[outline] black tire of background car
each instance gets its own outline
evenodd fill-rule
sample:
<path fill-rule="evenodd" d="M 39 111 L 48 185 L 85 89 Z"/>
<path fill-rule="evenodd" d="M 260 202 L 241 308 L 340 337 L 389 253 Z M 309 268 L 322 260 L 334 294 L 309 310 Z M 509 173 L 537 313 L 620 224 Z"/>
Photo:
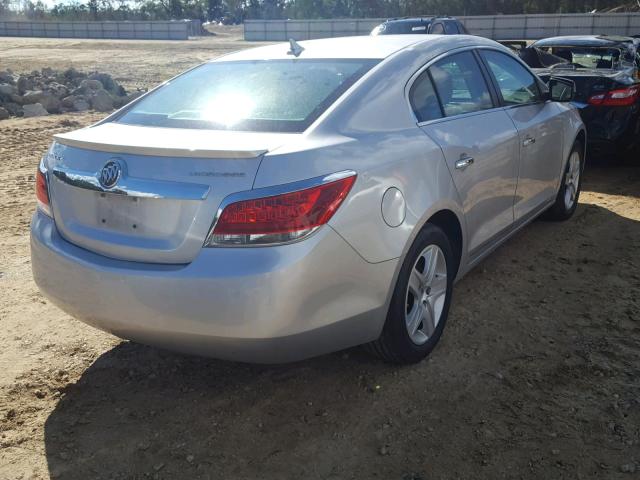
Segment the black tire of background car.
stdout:
<path fill-rule="evenodd" d="M 572 149 L 567 159 L 559 190 L 558 191 L 556 199 L 553 205 L 543 213 L 542 218 L 549 221 L 564 221 L 569 219 L 573 214 L 577 207 L 583 179 L 585 157 L 584 154 L 584 146 L 582 142 L 578 140 L 576 140 L 573 145 Z M 571 208 L 567 209 L 565 205 L 564 197 L 566 188 L 565 181 L 569 168 L 569 159 L 574 152 L 579 152 L 580 156 L 581 172 L 579 178 L 578 186 L 575 199 Z"/>
<path fill-rule="evenodd" d="M 409 364 L 418 362 L 426 357 L 434 348 L 440 339 L 447 320 L 452 295 L 453 281 L 455 275 L 454 266 L 456 264 L 451 244 L 445 233 L 438 227 L 428 223 L 419 233 L 406 256 L 397 280 L 381 337 L 365 346 L 368 351 L 391 363 L 402 364 Z M 406 291 L 411 272 L 418 256 L 428 245 L 437 245 L 443 252 L 447 267 L 447 288 L 444 306 L 437 326 L 434 332 L 424 345 L 417 345 L 411 341 L 405 325 L 406 297 Z"/>

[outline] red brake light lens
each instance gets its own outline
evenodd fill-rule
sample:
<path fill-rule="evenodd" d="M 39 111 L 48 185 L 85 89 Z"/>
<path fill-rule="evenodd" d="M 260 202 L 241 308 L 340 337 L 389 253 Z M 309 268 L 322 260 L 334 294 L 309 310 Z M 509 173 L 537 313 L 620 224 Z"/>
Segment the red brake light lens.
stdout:
<path fill-rule="evenodd" d="M 349 193 L 356 179 L 356 174 L 314 187 L 271 196 L 235 202 L 225 207 L 216 224 L 208 244 L 213 245 L 271 244 L 276 243 L 283 243 L 300 239 L 314 231 L 318 227 L 328 222 Z"/>
<path fill-rule="evenodd" d="M 630 106 L 637 100 L 640 94 L 640 87 L 636 85 L 631 87 L 620 89 L 612 90 L 606 93 L 597 94 L 592 96 L 588 99 L 588 103 L 592 105 L 607 106 Z"/>
<path fill-rule="evenodd" d="M 41 165 L 37 169 L 35 186 L 38 205 L 43 212 L 50 216 L 51 215 L 47 181 L 45 174 Z"/>

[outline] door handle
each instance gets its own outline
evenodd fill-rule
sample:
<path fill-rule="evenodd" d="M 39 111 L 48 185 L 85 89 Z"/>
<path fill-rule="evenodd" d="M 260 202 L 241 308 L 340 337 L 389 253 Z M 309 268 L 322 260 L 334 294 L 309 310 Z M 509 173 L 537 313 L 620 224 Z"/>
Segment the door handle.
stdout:
<path fill-rule="evenodd" d="M 523 146 L 525 146 L 525 147 L 535 143 L 535 138 L 528 136 L 527 136 L 523 142 Z"/>
<path fill-rule="evenodd" d="M 455 168 L 457 169 L 461 169 L 463 170 L 474 163 L 474 158 L 466 155 L 467 154 L 462 154 L 460 158 L 455 164 Z"/>

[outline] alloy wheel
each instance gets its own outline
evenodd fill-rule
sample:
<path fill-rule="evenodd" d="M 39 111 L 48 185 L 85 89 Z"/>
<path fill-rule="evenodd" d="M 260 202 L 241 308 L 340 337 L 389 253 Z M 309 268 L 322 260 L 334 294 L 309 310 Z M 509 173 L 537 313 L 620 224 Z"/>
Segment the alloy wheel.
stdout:
<path fill-rule="evenodd" d="M 432 245 L 426 247 L 417 258 L 411 271 L 406 293 L 405 323 L 408 335 L 413 343 L 417 345 L 424 345 L 433 334 L 440 320 L 445 303 L 447 291 L 447 268 L 446 259 L 442 250 L 436 245 Z"/>
<path fill-rule="evenodd" d="M 579 185 L 580 175 L 580 153 L 574 150 L 569 159 L 567 172 L 565 178 L 565 184 L 564 201 L 566 210 L 570 210 L 573 206 L 576 200 Z"/>

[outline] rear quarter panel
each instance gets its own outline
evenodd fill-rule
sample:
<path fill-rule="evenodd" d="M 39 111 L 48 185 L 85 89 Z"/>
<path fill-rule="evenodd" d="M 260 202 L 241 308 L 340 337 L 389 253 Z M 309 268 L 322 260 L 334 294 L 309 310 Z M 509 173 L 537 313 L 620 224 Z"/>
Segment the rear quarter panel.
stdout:
<path fill-rule="evenodd" d="M 419 231 L 430 216 L 442 209 L 449 209 L 456 214 L 464 232 L 465 228 L 457 193 L 440 147 L 417 127 L 415 118 L 405 97 L 405 86 L 413 74 L 432 58 L 450 49 L 465 45 L 470 40 L 448 36 L 446 42 L 430 42 L 428 49 L 418 47 L 405 49 L 389 58 L 358 82 L 351 91 L 329 109 L 302 137 L 298 145 L 289 145 L 265 155 L 256 177 L 255 188 L 290 182 L 350 169 L 357 172 L 358 178 L 349 196 L 329 223 L 367 262 L 375 263 L 402 257 Z M 381 215 L 382 197 L 389 187 L 399 188 L 406 201 L 406 215 L 403 223 L 397 227 L 388 226 Z"/>
<path fill-rule="evenodd" d="M 559 187 L 566 164 L 575 141 L 581 131 L 585 131 L 585 142 L 586 140 L 586 129 L 579 112 L 578 109 L 569 103 L 556 102 L 555 104 L 560 116 L 563 118 L 563 143 L 562 147 L 563 153 L 563 158 L 562 169 L 559 173 L 558 178 L 558 187 Z M 586 151 L 586 142 L 584 146 Z"/>
<path fill-rule="evenodd" d="M 457 194 L 440 148 L 416 127 L 383 135 L 371 133 L 349 138 L 340 143 L 309 150 L 266 156 L 263 160 L 256 181 L 256 187 L 290 182 L 304 178 L 310 178 L 349 169 L 356 171 L 358 178 L 348 197 L 329 223 L 367 262 L 376 263 L 402 256 L 417 232 L 431 215 L 441 209 L 450 209 L 461 218 Z M 391 227 L 385 223 L 382 213 L 382 199 L 385 192 L 392 187 L 398 188 L 404 196 L 406 204 L 404 222 L 396 227 Z"/>

